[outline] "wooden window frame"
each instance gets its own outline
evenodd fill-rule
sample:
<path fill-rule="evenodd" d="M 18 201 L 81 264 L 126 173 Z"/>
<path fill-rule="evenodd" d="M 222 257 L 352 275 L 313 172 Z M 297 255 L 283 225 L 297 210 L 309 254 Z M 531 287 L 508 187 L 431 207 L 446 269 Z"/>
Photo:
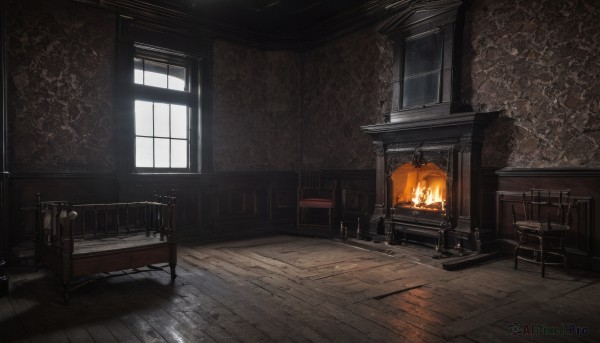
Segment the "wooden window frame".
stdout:
<path fill-rule="evenodd" d="M 212 98 L 213 40 L 191 37 L 185 32 L 158 29 L 148 23 L 121 16 L 118 21 L 117 55 L 115 77 L 116 142 L 117 170 L 118 174 L 142 174 L 147 173 L 168 174 L 212 173 L 212 125 L 213 119 Z M 166 91 L 170 92 L 177 99 L 176 103 L 190 103 L 189 142 L 189 168 L 137 168 L 135 160 L 135 99 L 159 102 L 165 98 L 162 94 Z M 189 92 L 164 89 L 134 83 L 134 60 L 137 56 L 175 65 L 185 64 L 189 71 Z"/>
<path fill-rule="evenodd" d="M 198 103 L 200 90 L 198 68 L 198 63 L 192 58 L 182 53 L 146 46 L 142 44 L 135 44 L 135 49 L 134 58 L 139 58 L 167 64 L 185 67 L 186 71 L 186 91 L 175 90 L 133 83 L 133 101 L 144 101 L 183 105 L 188 106 L 188 136 L 187 141 L 188 147 L 187 168 L 141 167 L 135 166 L 135 171 L 139 173 L 144 172 L 183 173 L 197 170 L 199 143 L 197 137 L 198 117 L 199 113 L 198 108 Z M 133 160 L 136 161 L 135 142 Z M 134 130 L 133 135 L 137 138 L 138 136 Z M 153 158 L 156 158 L 156 153 L 153 151 Z M 169 136 L 169 141 L 173 138 Z"/>
<path fill-rule="evenodd" d="M 472 110 L 469 106 L 465 106 L 460 99 L 462 42 L 465 6 L 462 1 L 450 1 L 429 4 L 425 3 L 416 5 L 396 15 L 398 20 L 394 20 L 382 27 L 381 32 L 385 34 L 390 38 L 393 48 L 392 85 L 392 101 L 391 112 L 385 121 L 396 122 L 410 120 L 433 118 L 443 115 Z M 434 103 L 420 104 L 408 107 L 403 107 L 404 85 L 405 41 L 425 36 L 439 31 L 442 39 L 441 46 L 441 67 L 438 86 L 438 101 Z"/>

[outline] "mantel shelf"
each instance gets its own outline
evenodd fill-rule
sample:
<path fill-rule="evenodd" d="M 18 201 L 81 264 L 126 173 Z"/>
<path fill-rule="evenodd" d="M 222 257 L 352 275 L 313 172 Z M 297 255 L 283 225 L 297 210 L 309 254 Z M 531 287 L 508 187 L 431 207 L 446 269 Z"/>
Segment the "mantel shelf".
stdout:
<path fill-rule="evenodd" d="M 373 135 L 375 134 L 413 130 L 443 128 L 465 126 L 473 126 L 477 124 L 485 126 L 498 117 L 499 112 L 462 112 L 440 116 L 433 118 L 419 118 L 415 116 L 400 122 L 376 124 L 371 125 L 361 126 L 362 133 Z"/>

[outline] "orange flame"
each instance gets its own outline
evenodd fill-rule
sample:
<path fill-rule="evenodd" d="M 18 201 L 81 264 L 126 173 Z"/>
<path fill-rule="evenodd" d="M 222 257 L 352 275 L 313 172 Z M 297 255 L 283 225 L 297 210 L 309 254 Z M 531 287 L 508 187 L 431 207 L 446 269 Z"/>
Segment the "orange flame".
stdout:
<path fill-rule="evenodd" d="M 430 205 L 436 203 L 443 203 L 445 199 L 444 200 L 443 193 L 443 187 L 439 184 L 434 184 L 429 186 L 425 180 L 421 180 L 418 184 L 416 188 L 413 192 L 413 196 L 412 201 L 414 206 L 418 207 Z"/>

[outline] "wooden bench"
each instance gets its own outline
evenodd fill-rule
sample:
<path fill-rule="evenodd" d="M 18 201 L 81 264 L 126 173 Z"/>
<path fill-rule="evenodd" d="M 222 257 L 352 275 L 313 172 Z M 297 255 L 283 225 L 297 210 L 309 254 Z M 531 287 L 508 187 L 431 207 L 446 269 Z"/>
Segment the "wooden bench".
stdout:
<path fill-rule="evenodd" d="M 161 263 L 169 263 L 172 282 L 176 277 L 177 245 L 175 222 L 175 197 L 155 196 L 154 201 L 137 202 L 86 204 L 78 204 L 61 201 L 42 201 L 38 193 L 35 241 L 35 256 L 38 266 L 47 266 L 60 277 L 63 287 L 65 304 L 70 300 L 70 292 L 86 283 L 74 279 L 92 275 L 143 267 Z"/>

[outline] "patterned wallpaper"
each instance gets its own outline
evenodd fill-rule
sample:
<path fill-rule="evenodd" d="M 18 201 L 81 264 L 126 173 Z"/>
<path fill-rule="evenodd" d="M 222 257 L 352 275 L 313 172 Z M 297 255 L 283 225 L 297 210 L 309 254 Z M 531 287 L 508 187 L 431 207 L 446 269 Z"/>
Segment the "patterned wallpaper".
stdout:
<path fill-rule="evenodd" d="M 302 121 L 303 146 L 302 165 L 303 169 L 367 169 L 374 168 L 375 155 L 372 149 L 372 140 L 361 132 L 360 126 L 382 122 L 384 113 L 389 113 L 391 106 L 391 82 L 392 51 L 390 42 L 383 36 L 371 33 L 364 33 L 360 35 L 348 37 L 331 45 L 304 54 Z"/>
<path fill-rule="evenodd" d="M 289 52 L 268 52 L 216 40 L 214 47 L 214 102 L 213 151 L 215 171 L 252 171 L 297 170 L 300 154 L 300 80 L 300 59 L 297 54 Z"/>
<path fill-rule="evenodd" d="M 360 126 L 381 121 L 384 113 L 389 112 L 391 93 L 390 87 L 392 55 L 387 40 L 380 35 L 364 34 L 359 36 L 349 37 L 329 46 L 305 53 L 285 52 L 266 52 L 219 41 L 214 46 L 214 64 L 215 109 L 214 118 L 214 171 L 293 170 L 303 169 L 358 169 L 373 168 L 374 156 L 369 138 L 360 132 Z"/>
<path fill-rule="evenodd" d="M 463 60 L 463 99 L 479 111 L 501 111 L 501 117 L 487 129 L 483 150 L 483 165 L 493 167 L 600 167 L 600 81 L 600 20 L 600 2 L 592 0 L 559 1 L 551 0 L 474 0 L 466 19 Z M 374 156 L 369 138 L 360 133 L 360 126 L 380 122 L 382 114 L 389 111 L 391 95 L 390 87 L 392 54 L 388 39 L 378 34 L 362 33 L 300 55 L 300 59 L 293 53 L 262 53 L 229 45 L 231 57 L 220 65 L 237 81 L 227 82 L 228 88 L 217 88 L 217 92 L 228 90 L 232 99 L 215 114 L 231 113 L 240 118 L 226 127 L 235 129 L 221 134 L 222 142 L 239 140 L 253 142 L 248 146 L 221 147 L 215 158 L 230 159 L 227 163 L 215 163 L 225 169 L 269 168 L 280 169 L 354 169 L 373 168 Z M 279 120 L 285 118 L 290 122 L 276 126 L 270 123 L 274 114 L 259 100 L 267 97 L 259 90 L 279 90 L 273 96 L 281 101 Z M 278 83 L 298 66 L 301 77 L 284 86 Z M 281 163 L 269 156 L 285 156 L 284 150 L 290 153 Z M 277 128 L 281 137 L 269 137 L 275 131 L 264 128 Z M 301 85 L 300 95 L 292 90 L 295 85 Z M 227 106 L 237 107 L 234 111 L 225 110 Z M 282 76 L 277 68 L 286 71 Z M 241 128 L 251 128 L 251 133 Z"/>
<path fill-rule="evenodd" d="M 308 169 L 367 169 L 375 167 L 370 139 L 360 132 L 360 126 L 380 122 L 383 114 L 389 112 L 391 95 L 390 87 L 392 56 L 389 40 L 378 34 L 366 32 L 344 38 L 331 44 L 305 53 L 262 51 L 220 41 L 214 43 L 214 171 L 266 171 Z M 600 166 L 600 59 L 600 3 L 593 0 L 556 1 L 552 0 L 481 0 L 474 2 L 467 16 L 463 77 L 463 98 L 477 110 L 502 110 L 501 118 L 487 129 L 484 145 L 484 165 L 499 167 Z M 113 105 L 115 22 L 113 14 L 69 1 L 8 0 L 8 36 L 10 163 L 12 171 L 114 171 Z"/>
<path fill-rule="evenodd" d="M 34 171 L 57 172 L 80 171 L 112 171 L 114 167 L 113 134 L 113 98 L 116 18 L 113 14 L 68 1 L 8 0 L 8 71 L 10 167 L 11 171 Z"/>
<path fill-rule="evenodd" d="M 484 164 L 488 166 L 505 167 L 600 167 L 600 77 L 600 2 L 593 0 L 560 1 L 552 0 L 480 0 L 475 2 L 467 18 L 465 47 L 464 96 L 478 110 L 502 110 L 501 118 L 487 130 L 484 146 Z"/>

